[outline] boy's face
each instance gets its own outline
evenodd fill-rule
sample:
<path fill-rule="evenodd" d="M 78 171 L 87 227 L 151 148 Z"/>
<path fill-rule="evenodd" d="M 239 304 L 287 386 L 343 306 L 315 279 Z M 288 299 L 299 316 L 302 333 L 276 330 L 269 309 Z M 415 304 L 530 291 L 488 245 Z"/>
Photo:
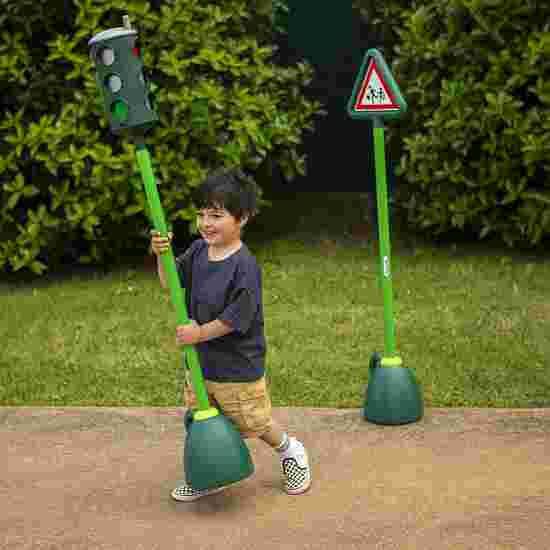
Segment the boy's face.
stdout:
<path fill-rule="evenodd" d="M 218 248 L 228 247 L 240 240 L 241 228 L 244 224 L 246 220 L 246 215 L 239 223 L 232 214 L 225 209 L 217 207 L 218 208 L 211 208 L 199 209 L 197 219 L 199 231 L 208 244 Z"/>

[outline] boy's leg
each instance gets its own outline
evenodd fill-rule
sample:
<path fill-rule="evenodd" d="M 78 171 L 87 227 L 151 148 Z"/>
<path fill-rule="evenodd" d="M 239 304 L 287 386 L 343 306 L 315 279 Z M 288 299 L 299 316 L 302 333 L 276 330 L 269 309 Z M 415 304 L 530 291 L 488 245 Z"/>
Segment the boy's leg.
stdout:
<path fill-rule="evenodd" d="M 261 439 L 270 445 L 274 449 L 283 451 L 287 450 L 289 442 L 287 434 L 283 430 L 279 424 L 273 421 L 269 430 L 259 437 Z M 285 442 L 286 444 L 286 449 L 285 446 Z"/>
<path fill-rule="evenodd" d="M 311 471 L 307 453 L 301 441 L 294 437 L 289 437 L 277 423 L 273 422 L 269 430 L 260 437 L 264 441 L 270 445 L 279 455 L 283 475 L 285 491 L 289 494 L 296 495 L 306 492 L 309 488 L 311 484 Z"/>
<path fill-rule="evenodd" d="M 271 446 L 279 454 L 285 483 L 285 491 L 289 494 L 297 495 L 305 492 L 309 489 L 311 482 L 311 473 L 307 453 L 302 443 L 294 437 L 290 438 L 276 422 L 272 421 L 270 429 L 259 437 Z"/>
<path fill-rule="evenodd" d="M 217 401 L 223 409 L 224 414 L 234 421 L 243 438 L 260 438 L 278 452 L 285 481 L 285 491 L 290 494 L 299 494 L 306 491 L 310 487 L 311 477 L 307 454 L 302 443 L 293 437 L 289 437 L 278 424 L 273 421 L 271 411 L 271 401 L 265 377 L 257 381 L 241 383 L 225 383 L 211 382 L 210 385 Z"/>

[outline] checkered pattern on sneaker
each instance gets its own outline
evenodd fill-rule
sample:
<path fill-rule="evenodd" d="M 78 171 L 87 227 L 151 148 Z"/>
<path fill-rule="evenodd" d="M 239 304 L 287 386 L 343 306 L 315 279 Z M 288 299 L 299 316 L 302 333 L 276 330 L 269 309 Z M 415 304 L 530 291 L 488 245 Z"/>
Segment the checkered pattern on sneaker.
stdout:
<path fill-rule="evenodd" d="M 222 491 L 226 489 L 226 487 L 200 491 L 194 489 L 186 484 L 182 484 L 174 489 L 171 494 L 172 498 L 178 501 L 182 501 L 187 502 L 194 501 L 201 498 L 205 496 L 211 495 Z"/>
<path fill-rule="evenodd" d="M 308 490 L 311 483 L 311 473 L 308 461 L 308 457 L 303 444 L 291 436 L 289 449 L 281 454 L 280 460 L 284 478 L 286 492 L 293 495 L 300 494 Z"/>

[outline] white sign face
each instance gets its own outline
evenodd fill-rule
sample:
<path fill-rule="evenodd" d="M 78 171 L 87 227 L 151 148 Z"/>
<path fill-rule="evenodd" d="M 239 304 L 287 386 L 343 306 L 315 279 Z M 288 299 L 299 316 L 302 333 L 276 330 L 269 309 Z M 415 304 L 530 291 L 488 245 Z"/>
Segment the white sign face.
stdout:
<path fill-rule="evenodd" d="M 394 98 L 390 94 L 390 90 L 387 84 L 382 77 L 375 62 L 372 60 L 369 66 L 354 108 L 357 111 L 371 112 L 392 111 L 400 111 L 399 105 L 395 103 Z"/>
<path fill-rule="evenodd" d="M 391 105 L 393 103 L 381 81 L 379 74 L 375 67 L 371 73 L 366 92 L 361 100 L 360 105 L 365 107 L 375 105 Z"/>

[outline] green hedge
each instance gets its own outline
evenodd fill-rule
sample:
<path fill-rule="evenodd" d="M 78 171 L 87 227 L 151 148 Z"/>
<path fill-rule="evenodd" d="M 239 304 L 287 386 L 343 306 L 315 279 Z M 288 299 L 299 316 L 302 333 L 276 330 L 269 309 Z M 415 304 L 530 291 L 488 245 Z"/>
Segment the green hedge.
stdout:
<path fill-rule="evenodd" d="M 189 194 L 209 171 L 217 167 L 238 165 L 253 172 L 267 161 L 278 163 L 288 181 L 305 172 L 305 157 L 299 152 L 304 131 L 313 128 L 314 115 L 322 113 L 319 103 L 307 100 L 302 93 L 312 77 L 311 68 L 304 64 L 291 67 L 276 66 L 273 61 L 274 48 L 269 44 L 271 14 L 255 10 L 255 3 L 242 0 L 170 0 L 159 2 L 131 1 L 122 6 L 113 0 L 42 1 L 20 0 L 6 4 L 0 22 L 3 31 L 0 46 L 0 82 L 3 88 L 0 139 L 0 271 L 16 271 L 24 268 L 40 275 L 61 259 L 67 242 L 80 239 L 86 249 L 77 260 L 81 263 L 101 263 L 120 256 L 127 250 L 145 248 L 148 227 L 147 206 L 133 146 L 111 135 L 95 80 L 87 42 L 98 31 L 122 25 L 122 15 L 129 14 L 132 25 L 138 29 L 148 76 L 155 83 L 160 124 L 149 136 L 153 167 L 169 224 L 185 223 L 193 234 L 195 211 Z"/>
<path fill-rule="evenodd" d="M 401 160 L 399 169 L 402 206 L 406 206 L 410 225 L 434 235 L 457 229 L 476 233 L 481 239 L 490 234 L 512 246 L 536 247 L 550 234 L 550 34 L 550 4 L 512 0 L 392 1 L 381 3 L 364 0 L 355 0 L 355 5 L 371 25 L 383 25 L 385 54 L 409 105 L 408 115 L 397 124 L 388 124 L 388 132 L 392 139 L 392 148 L 400 150 Z"/>

